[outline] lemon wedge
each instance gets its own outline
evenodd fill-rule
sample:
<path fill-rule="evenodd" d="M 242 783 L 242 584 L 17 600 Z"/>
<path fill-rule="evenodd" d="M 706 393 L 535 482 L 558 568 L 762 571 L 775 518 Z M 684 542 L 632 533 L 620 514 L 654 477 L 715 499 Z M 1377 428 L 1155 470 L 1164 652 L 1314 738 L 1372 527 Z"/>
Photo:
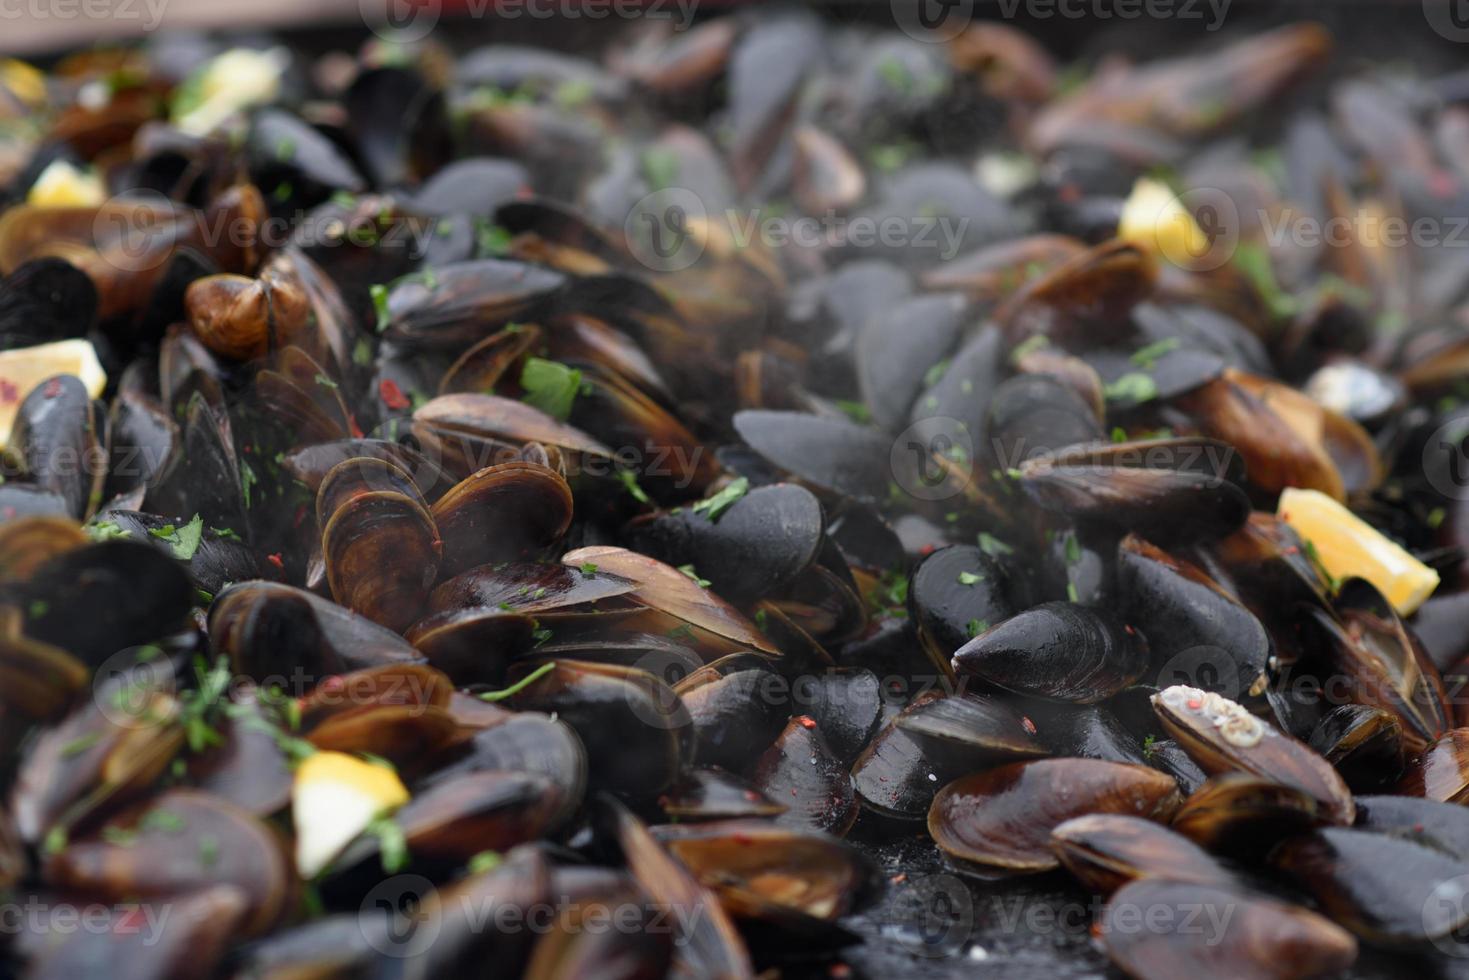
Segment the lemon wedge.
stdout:
<path fill-rule="evenodd" d="M 97 207 L 103 204 L 107 195 L 102 179 L 92 170 L 78 168 L 66 160 L 58 159 L 51 162 L 39 175 L 27 194 L 27 204 L 45 207 Z"/>
<path fill-rule="evenodd" d="M 0 447 L 7 446 L 19 405 L 30 392 L 43 381 L 57 375 L 75 375 L 84 383 L 90 396 L 95 398 L 101 395 L 107 380 L 92 344 L 84 339 L 74 339 L 0 352 Z"/>
<path fill-rule="evenodd" d="M 201 72 L 184 83 L 186 97 L 175 96 L 174 123 L 183 132 L 196 136 L 208 135 L 238 111 L 274 100 L 279 93 L 282 76 L 289 64 L 289 55 L 282 47 L 263 50 L 236 48 L 225 52 L 213 59 Z"/>
<path fill-rule="evenodd" d="M 1392 604 L 1399 614 L 1406 616 L 1416 610 L 1438 586 L 1440 578 L 1437 573 L 1334 499 L 1316 490 L 1286 488 L 1280 497 L 1276 515 L 1311 545 L 1325 570 L 1335 579 L 1359 577 L 1371 582 Z"/>
<path fill-rule="evenodd" d="M 46 100 L 46 84 L 44 74 L 38 69 L 22 60 L 12 59 L 0 59 L 0 85 L 7 89 L 30 108 L 36 108 Z"/>
<path fill-rule="evenodd" d="M 1185 269 L 1191 269 L 1204 259 L 1210 248 L 1210 240 L 1184 205 L 1164 183 L 1147 178 L 1139 178 L 1122 208 L 1117 237 L 1143 247 Z"/>
<path fill-rule="evenodd" d="M 401 780 L 392 770 L 341 752 L 321 751 L 308 756 L 297 769 L 293 789 L 292 812 L 296 838 L 296 863 L 302 878 L 312 878 L 322 870 L 375 819 L 407 802 L 409 795 Z"/>

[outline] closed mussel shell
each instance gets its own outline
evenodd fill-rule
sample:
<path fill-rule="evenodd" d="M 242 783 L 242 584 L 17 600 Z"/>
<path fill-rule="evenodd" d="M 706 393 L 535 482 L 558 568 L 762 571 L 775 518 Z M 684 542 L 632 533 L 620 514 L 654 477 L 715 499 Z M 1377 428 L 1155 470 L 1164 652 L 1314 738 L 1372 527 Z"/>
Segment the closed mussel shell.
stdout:
<path fill-rule="evenodd" d="M 1234 882 L 1234 876 L 1204 850 L 1183 836 L 1153 821 L 1129 815 L 1098 813 L 1074 818 L 1055 827 L 1051 834 L 1052 847 L 1061 863 L 1089 889 L 1102 894 L 1109 894 L 1131 881 L 1151 877 L 1180 881 L 1226 886 Z"/>
<path fill-rule="evenodd" d="M 954 669 L 960 673 L 974 675 L 991 684 L 1021 694 L 1061 701 L 1092 703 L 1107 699 L 1139 679 L 1148 665 L 1148 645 L 1138 633 L 1113 614 L 1069 603 L 1054 602 L 1038 605 L 992 627 L 958 649 L 953 658 Z"/>
<path fill-rule="evenodd" d="M 1316 800 L 1301 789 L 1243 772 L 1229 772 L 1210 778 L 1189 795 L 1175 813 L 1172 820 L 1173 829 L 1211 852 L 1253 861 L 1261 858 L 1285 836 L 1306 832 L 1326 822 L 1326 818 Z"/>

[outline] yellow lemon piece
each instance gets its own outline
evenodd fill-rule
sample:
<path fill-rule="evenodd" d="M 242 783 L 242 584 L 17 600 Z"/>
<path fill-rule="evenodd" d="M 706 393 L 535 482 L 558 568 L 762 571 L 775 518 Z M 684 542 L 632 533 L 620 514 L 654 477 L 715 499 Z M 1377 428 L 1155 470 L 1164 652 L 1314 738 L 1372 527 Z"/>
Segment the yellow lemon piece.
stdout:
<path fill-rule="evenodd" d="M 1147 249 L 1183 268 L 1190 269 L 1205 258 L 1210 248 L 1210 240 L 1184 205 L 1164 183 L 1147 178 L 1140 178 L 1136 182 L 1123 207 L 1118 229 L 1118 237 Z"/>
<path fill-rule="evenodd" d="M 1371 582 L 1392 604 L 1401 615 L 1410 615 L 1436 588 L 1441 580 L 1437 573 L 1334 499 L 1316 490 L 1288 488 L 1280 496 L 1277 515 L 1311 545 L 1325 570 L 1335 579 L 1359 577 Z"/>
<path fill-rule="evenodd" d="M 55 375 L 74 375 L 82 381 L 91 397 L 99 397 L 108 381 L 91 342 L 84 339 L 73 339 L 46 344 L 0 352 L 0 447 L 7 445 L 19 405 L 38 384 Z"/>
<path fill-rule="evenodd" d="M 227 51 L 213 59 L 197 77 L 184 84 L 191 88 L 187 104 L 175 103 L 174 122 L 179 129 L 188 134 L 202 137 L 210 133 L 237 111 L 252 106 L 270 102 L 279 94 L 281 78 L 289 63 L 289 56 L 283 48 L 260 50 L 238 48 Z"/>
<path fill-rule="evenodd" d="M 27 204 L 45 207 L 96 207 L 102 205 L 107 197 L 105 187 L 100 176 L 90 169 L 81 169 L 64 160 L 58 159 L 48 165 L 37 178 L 27 196 Z"/>
<path fill-rule="evenodd" d="M 33 108 L 42 104 L 46 97 L 45 76 L 40 70 L 22 60 L 12 59 L 0 59 L 0 84 L 16 96 L 20 101 Z"/>
<path fill-rule="evenodd" d="M 293 789 L 292 812 L 296 838 L 296 861 L 299 872 L 305 878 L 312 878 L 321 871 L 376 818 L 395 809 L 408 801 L 409 793 L 393 770 L 341 752 L 321 751 L 308 756 L 296 771 Z"/>

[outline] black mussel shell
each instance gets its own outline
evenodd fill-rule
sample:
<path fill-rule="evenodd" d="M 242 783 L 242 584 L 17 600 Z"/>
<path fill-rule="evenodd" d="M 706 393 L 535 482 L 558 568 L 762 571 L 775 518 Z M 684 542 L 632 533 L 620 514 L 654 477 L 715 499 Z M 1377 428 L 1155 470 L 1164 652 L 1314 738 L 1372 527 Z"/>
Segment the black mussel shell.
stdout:
<path fill-rule="evenodd" d="M 956 651 L 953 659 L 955 671 L 976 676 L 988 683 L 1021 694 L 1061 701 L 1093 703 L 1114 695 L 1140 678 L 1148 665 L 1148 646 L 1140 634 L 1114 614 L 1069 603 L 1045 603 L 1020 613 L 982 633 Z"/>

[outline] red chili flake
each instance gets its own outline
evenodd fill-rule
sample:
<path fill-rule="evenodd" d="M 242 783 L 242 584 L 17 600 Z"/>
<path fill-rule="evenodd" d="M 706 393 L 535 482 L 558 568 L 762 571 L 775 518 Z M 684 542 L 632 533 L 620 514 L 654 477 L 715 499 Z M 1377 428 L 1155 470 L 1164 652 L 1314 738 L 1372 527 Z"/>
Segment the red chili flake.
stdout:
<path fill-rule="evenodd" d="M 325 693 L 333 693 L 344 689 L 346 683 L 344 679 L 341 675 L 328 675 L 317 687 Z"/>
<path fill-rule="evenodd" d="M 935 551 L 937 546 L 933 544 L 926 544 L 920 547 L 920 555 L 926 556 Z"/>
<path fill-rule="evenodd" d="M 278 552 L 267 555 L 267 560 L 273 565 L 280 569 L 284 570 L 284 564 L 282 554 Z"/>
<path fill-rule="evenodd" d="M 1021 716 L 1022 727 L 1026 730 L 1028 734 L 1035 735 L 1037 732 L 1037 728 L 1033 721 L 1027 716 Z"/>
<path fill-rule="evenodd" d="M 304 503 L 298 505 L 294 514 L 292 524 L 293 528 L 299 528 L 305 519 L 307 512 L 307 508 Z"/>
<path fill-rule="evenodd" d="M 352 435 L 356 438 L 361 438 L 364 434 L 356 420 L 354 415 L 349 413 L 348 417 L 349 427 Z"/>
<path fill-rule="evenodd" d="M 904 882 L 907 877 L 906 873 L 900 873 L 891 877 L 890 880 L 893 884 L 900 884 Z"/>
<path fill-rule="evenodd" d="M 1300 550 L 1298 546 L 1291 545 L 1282 550 L 1285 555 L 1296 555 Z"/>
<path fill-rule="evenodd" d="M 14 403 L 19 401 L 20 397 L 20 392 L 18 387 L 12 382 L 8 380 L 0 380 L 0 401 L 7 403 Z"/>
<path fill-rule="evenodd" d="M 818 726 L 816 723 L 811 717 L 804 715 L 796 717 L 795 721 L 803 727 L 809 730 L 814 729 Z"/>
<path fill-rule="evenodd" d="M 1187 701 L 1187 705 L 1190 709 L 1197 710 L 1202 708 L 1202 700 L 1195 698 L 1191 698 Z"/>
<path fill-rule="evenodd" d="M 1135 631 L 1133 627 L 1129 624 L 1124 624 L 1124 628 L 1126 633 L 1130 636 L 1135 635 Z"/>
<path fill-rule="evenodd" d="M 835 963 L 830 966 L 828 971 L 829 975 L 837 980 L 842 980 L 851 976 L 851 968 L 848 964 L 842 963 Z"/>
<path fill-rule="evenodd" d="M 49 399 L 58 396 L 61 392 L 61 381 L 60 377 L 52 377 L 46 384 L 42 394 Z"/>
<path fill-rule="evenodd" d="M 383 402 L 390 408 L 397 410 L 409 408 L 410 402 L 396 383 L 390 379 L 383 379 L 379 385 L 379 394 Z"/>

